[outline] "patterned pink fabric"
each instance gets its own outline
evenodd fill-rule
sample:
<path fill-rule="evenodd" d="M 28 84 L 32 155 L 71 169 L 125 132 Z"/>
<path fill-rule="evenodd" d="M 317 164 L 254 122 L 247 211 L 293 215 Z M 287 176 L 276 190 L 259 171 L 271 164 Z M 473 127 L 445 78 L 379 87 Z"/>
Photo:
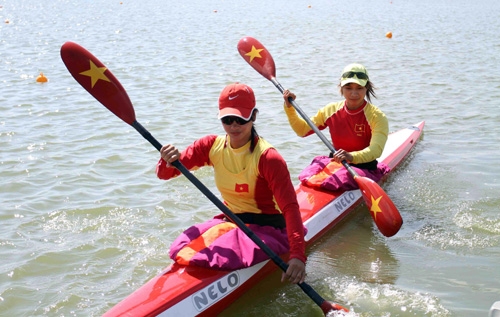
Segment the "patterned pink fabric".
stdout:
<path fill-rule="evenodd" d="M 220 236 L 210 245 L 196 253 L 191 259 L 189 264 L 204 267 L 223 270 L 233 270 L 251 266 L 269 258 L 243 231 L 236 227 L 232 230 Z M 269 226 L 263 226 L 251 224 L 247 226 L 259 237 L 278 255 L 289 253 L 288 239 L 286 229 L 279 229 Z M 194 225 L 183 232 L 173 243 L 170 249 L 170 257 L 174 260 L 181 249 L 188 245 L 191 240 L 195 239 L 212 227 L 225 221 L 217 217 L 203 223 Z"/>
<path fill-rule="evenodd" d="M 356 182 L 346 169 L 339 163 L 333 162 L 332 159 L 327 156 L 318 156 L 313 159 L 310 165 L 303 170 L 299 175 L 299 179 L 304 186 L 317 187 L 324 190 L 333 191 L 358 189 L 359 188 Z M 378 163 L 377 170 L 369 170 L 352 167 L 358 174 L 358 175 L 369 178 L 377 182 L 386 174 L 391 170 L 385 163 Z M 317 175 L 323 171 L 327 170 L 327 169 L 335 171 L 329 176 L 327 172 L 318 184 L 317 178 L 313 183 L 312 177 Z"/>

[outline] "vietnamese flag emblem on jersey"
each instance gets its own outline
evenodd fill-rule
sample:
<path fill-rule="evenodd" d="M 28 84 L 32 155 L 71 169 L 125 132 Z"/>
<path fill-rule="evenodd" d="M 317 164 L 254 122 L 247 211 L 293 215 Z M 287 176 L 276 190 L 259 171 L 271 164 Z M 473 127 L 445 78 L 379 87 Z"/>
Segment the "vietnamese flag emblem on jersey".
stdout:
<path fill-rule="evenodd" d="M 235 187 L 235 192 L 247 192 L 248 194 L 249 190 L 249 185 L 247 184 L 237 184 L 236 182 Z"/>
<path fill-rule="evenodd" d="M 355 124 L 355 132 L 359 135 L 365 133 L 365 125 L 363 124 Z"/>

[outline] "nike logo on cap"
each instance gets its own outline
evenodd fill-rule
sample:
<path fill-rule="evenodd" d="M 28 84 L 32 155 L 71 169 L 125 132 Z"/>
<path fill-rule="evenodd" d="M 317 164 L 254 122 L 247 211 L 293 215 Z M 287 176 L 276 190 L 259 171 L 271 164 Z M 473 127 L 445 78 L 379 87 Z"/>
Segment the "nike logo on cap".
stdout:
<path fill-rule="evenodd" d="M 232 96 L 227 97 L 230 99 L 228 100 L 232 100 L 238 97 L 240 95 L 238 95 L 231 97 Z"/>

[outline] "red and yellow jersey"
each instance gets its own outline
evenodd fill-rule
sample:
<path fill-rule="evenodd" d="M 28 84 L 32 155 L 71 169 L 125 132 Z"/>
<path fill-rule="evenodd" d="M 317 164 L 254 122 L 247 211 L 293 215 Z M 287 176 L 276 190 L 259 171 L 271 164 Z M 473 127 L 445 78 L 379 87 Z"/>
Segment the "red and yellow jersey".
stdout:
<path fill-rule="evenodd" d="M 290 246 L 290 258 L 297 258 L 305 262 L 305 247 L 303 227 L 295 192 L 286 163 L 280 154 L 264 139 L 259 138 L 254 150 L 250 152 L 250 142 L 238 149 L 230 148 L 229 136 L 208 135 L 196 141 L 185 149 L 181 154 L 180 160 L 187 169 L 194 170 L 204 166 L 213 166 L 215 182 L 221 194 L 225 204 L 234 214 L 242 213 L 283 214 L 286 222 L 287 233 Z M 169 179 L 181 174 L 175 167 L 168 167 L 165 161 L 160 158 L 156 170 L 157 176 L 161 179 Z"/>
<path fill-rule="evenodd" d="M 315 116 L 311 117 L 311 121 L 321 130 L 328 127 L 333 145 L 337 150 L 342 149 L 349 152 L 353 155 L 353 164 L 357 164 L 370 162 L 380 157 L 385 146 L 389 131 L 388 121 L 384 113 L 377 107 L 370 103 L 365 102 L 363 106 L 353 111 L 348 110 L 344 101 L 334 103 L 331 103 L 320 109 Z M 285 110 L 291 126 L 298 136 L 304 137 L 314 133 L 305 120 L 299 117 L 294 108 L 285 106 Z"/>

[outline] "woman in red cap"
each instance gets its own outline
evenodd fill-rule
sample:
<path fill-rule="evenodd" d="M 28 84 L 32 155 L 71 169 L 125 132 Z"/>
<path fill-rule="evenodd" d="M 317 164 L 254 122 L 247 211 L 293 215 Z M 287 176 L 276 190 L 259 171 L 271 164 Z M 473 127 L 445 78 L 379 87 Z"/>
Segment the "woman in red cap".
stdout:
<path fill-rule="evenodd" d="M 303 282 L 305 277 L 305 251 L 304 230 L 295 192 L 286 163 L 280 154 L 266 141 L 257 134 L 254 124 L 258 111 L 255 107 L 255 97 L 252 89 L 247 85 L 236 83 L 223 88 L 219 98 L 219 118 L 226 133 L 225 135 L 208 135 L 196 141 L 181 152 L 174 146 L 169 144 L 162 147 L 161 156 L 156 169 L 157 176 L 161 179 L 169 179 L 181 173 L 169 163 L 179 159 L 186 168 L 193 170 L 203 166 L 213 166 L 215 182 L 227 207 L 236 215 L 277 254 L 290 253 L 288 270 L 283 273 L 282 280 L 288 279 L 293 283 Z M 183 232 L 173 243 L 170 249 L 170 257 L 178 263 L 186 265 L 195 265 L 226 270 L 232 270 L 250 266 L 267 259 L 267 255 L 233 223 L 228 220 L 221 214 L 204 223 L 195 225 Z"/>
<path fill-rule="evenodd" d="M 354 63 L 346 66 L 341 75 L 339 87 L 340 93 L 345 99 L 338 102 L 330 103 L 318 110 L 315 116 L 311 117 L 311 121 L 321 130 L 329 127 L 332 143 L 337 151 L 329 156 L 319 156 L 314 159 L 311 165 L 300 174 L 299 178 L 304 184 L 329 190 L 349 190 L 358 188 L 356 183 L 345 168 L 340 163 L 344 160 L 350 163 L 359 175 L 368 177 L 378 182 L 390 169 L 386 164 L 376 162 L 381 155 L 387 140 L 389 130 L 388 121 L 384 113 L 377 107 L 371 103 L 371 96 L 376 98 L 374 87 L 369 78 L 367 70 L 363 65 Z M 284 90 L 283 96 L 285 103 L 285 109 L 290 125 L 297 135 L 303 137 L 313 134 L 314 132 L 304 119 L 299 116 L 287 98 L 291 97 L 293 101 L 297 96 L 288 90 Z"/>

